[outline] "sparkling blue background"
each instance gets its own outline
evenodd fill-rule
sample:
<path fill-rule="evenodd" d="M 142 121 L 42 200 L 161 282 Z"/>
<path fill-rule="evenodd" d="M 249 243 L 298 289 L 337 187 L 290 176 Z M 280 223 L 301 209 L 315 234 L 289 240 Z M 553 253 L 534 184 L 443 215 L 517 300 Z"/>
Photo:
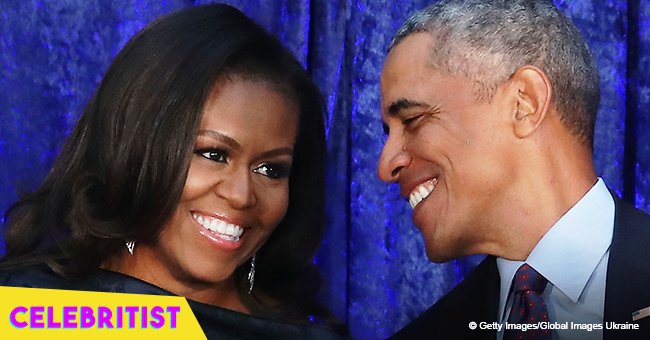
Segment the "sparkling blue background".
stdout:
<path fill-rule="evenodd" d="M 375 168 L 384 138 L 379 119 L 379 76 L 387 44 L 398 27 L 415 10 L 425 7 L 431 1 L 246 0 L 225 1 L 237 7 L 275 34 L 290 48 L 313 75 L 327 99 L 328 174 L 327 237 L 316 260 L 328 281 L 321 299 L 350 327 L 352 337 L 360 339 L 378 339 L 387 337 L 425 309 L 461 280 L 481 256 L 463 259 L 444 264 L 429 264 L 424 254 L 421 237 L 412 224 L 407 203 L 398 198 L 398 187 L 385 185 L 377 179 Z M 2 0 L 0 9 L 0 214 L 16 199 L 18 192 L 33 190 L 46 174 L 61 145 L 116 53 L 135 32 L 161 14 L 212 1 L 166 0 L 111 1 L 89 0 Z M 598 172 L 618 194 L 647 211 L 650 206 L 650 134 L 646 133 L 650 123 L 650 77 L 650 36 L 649 27 L 650 3 L 645 1 L 555 0 L 556 4 L 572 19 L 585 35 L 594 53 L 601 74 L 603 96 L 596 128 L 595 160 Z"/>

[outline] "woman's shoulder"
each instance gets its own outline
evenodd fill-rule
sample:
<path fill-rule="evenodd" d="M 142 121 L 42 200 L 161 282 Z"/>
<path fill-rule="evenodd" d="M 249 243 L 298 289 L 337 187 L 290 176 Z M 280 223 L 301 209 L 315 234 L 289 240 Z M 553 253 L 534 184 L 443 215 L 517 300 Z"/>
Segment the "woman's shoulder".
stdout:
<path fill-rule="evenodd" d="M 65 277 L 54 271 L 45 264 L 39 264 L 12 269 L 4 270 L 0 270 L 0 286 L 5 286 L 58 289 L 106 292 L 128 293 L 158 295 L 173 295 L 172 293 L 133 277 L 115 272 L 101 269 L 94 270 L 82 277 L 74 279 Z"/>
<path fill-rule="evenodd" d="M 0 270 L 0 286 L 26 287 L 33 288 L 68 289 L 72 289 L 70 282 L 50 269 L 49 267 L 44 264 L 37 264 L 39 265 L 34 265 L 17 268 Z"/>

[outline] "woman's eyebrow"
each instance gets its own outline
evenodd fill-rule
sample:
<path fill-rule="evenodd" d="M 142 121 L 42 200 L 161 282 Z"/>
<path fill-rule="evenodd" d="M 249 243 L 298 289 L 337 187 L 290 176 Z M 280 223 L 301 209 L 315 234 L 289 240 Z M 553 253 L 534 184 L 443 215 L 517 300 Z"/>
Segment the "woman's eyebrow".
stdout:
<path fill-rule="evenodd" d="M 204 136 L 215 139 L 226 144 L 232 148 L 236 150 L 240 149 L 242 147 L 241 146 L 237 141 L 230 137 L 220 132 L 213 130 L 199 130 L 198 135 Z"/>
<path fill-rule="evenodd" d="M 260 157 L 265 158 L 288 155 L 289 156 L 293 156 L 293 148 L 289 147 L 281 147 L 279 148 L 278 148 L 266 151 L 260 154 Z"/>

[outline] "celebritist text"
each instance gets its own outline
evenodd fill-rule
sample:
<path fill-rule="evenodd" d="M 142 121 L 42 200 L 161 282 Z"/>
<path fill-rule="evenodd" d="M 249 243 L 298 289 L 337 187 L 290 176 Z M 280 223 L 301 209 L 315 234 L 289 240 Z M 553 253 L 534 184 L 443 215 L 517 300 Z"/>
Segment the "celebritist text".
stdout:
<path fill-rule="evenodd" d="M 90 328 L 109 329 L 149 328 L 156 329 L 166 328 L 175 330 L 180 306 L 120 306 L 112 308 L 101 306 L 90 307 L 86 306 L 65 306 L 61 307 L 45 306 L 17 306 L 10 311 L 9 320 L 12 325 L 19 329 L 29 328 L 36 329 L 86 329 Z"/>

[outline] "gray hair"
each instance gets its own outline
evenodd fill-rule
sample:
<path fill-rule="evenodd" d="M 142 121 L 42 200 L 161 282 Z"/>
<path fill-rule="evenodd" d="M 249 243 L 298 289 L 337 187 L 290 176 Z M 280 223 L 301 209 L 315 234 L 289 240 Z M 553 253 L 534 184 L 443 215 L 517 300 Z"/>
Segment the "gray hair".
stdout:
<path fill-rule="evenodd" d="M 389 51 L 409 35 L 419 32 L 425 32 L 431 35 L 435 42 L 435 47 L 431 52 L 431 67 L 455 75 L 461 74 L 476 83 L 477 100 L 490 100 L 499 85 L 511 77 L 516 70 L 525 65 L 533 65 L 543 70 L 549 78 L 554 92 L 553 101 L 563 123 L 572 133 L 593 147 L 593 133 L 600 96 L 599 79 L 595 64 L 586 43 L 577 28 L 549 0 L 441 0 L 414 15 L 398 30 L 389 47 Z"/>

